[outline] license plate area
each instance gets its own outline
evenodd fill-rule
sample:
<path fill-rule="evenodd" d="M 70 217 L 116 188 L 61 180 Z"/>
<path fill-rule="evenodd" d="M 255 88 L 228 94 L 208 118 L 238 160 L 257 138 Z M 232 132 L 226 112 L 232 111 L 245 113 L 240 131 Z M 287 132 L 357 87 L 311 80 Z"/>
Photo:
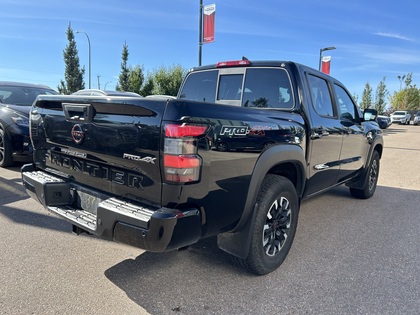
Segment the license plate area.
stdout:
<path fill-rule="evenodd" d="M 75 194 L 75 204 L 78 209 L 82 209 L 96 215 L 98 206 L 103 200 L 98 196 L 92 194 L 81 190 L 77 190 Z"/>

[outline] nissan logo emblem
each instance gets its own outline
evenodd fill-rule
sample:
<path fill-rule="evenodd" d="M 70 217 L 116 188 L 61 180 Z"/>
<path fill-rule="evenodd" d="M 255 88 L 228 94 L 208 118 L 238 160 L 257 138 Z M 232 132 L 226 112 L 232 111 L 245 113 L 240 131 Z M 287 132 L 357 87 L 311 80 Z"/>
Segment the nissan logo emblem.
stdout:
<path fill-rule="evenodd" d="M 83 142 L 84 138 L 84 133 L 82 128 L 81 125 L 77 124 L 75 125 L 74 125 L 71 131 L 72 138 L 76 144 L 80 144 Z"/>

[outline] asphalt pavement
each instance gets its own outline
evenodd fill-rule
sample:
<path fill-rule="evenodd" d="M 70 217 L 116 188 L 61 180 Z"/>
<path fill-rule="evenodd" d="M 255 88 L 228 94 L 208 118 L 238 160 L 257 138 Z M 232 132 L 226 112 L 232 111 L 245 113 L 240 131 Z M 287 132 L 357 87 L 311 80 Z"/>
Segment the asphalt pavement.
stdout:
<path fill-rule="evenodd" d="M 158 254 L 145 252 L 135 248 L 85 235 L 77 236 L 71 233 L 71 225 L 48 213 L 36 202 L 27 196 L 21 184 L 19 167 L 0 170 L 0 314 L 251 314 L 420 314 L 420 146 L 420 126 L 393 125 L 384 131 L 385 147 L 380 167 L 380 177 L 375 195 L 370 200 L 358 200 L 351 197 L 348 188 L 340 186 L 324 194 L 306 201 L 302 204 L 296 238 L 288 257 L 280 268 L 271 274 L 261 277 L 253 276 L 234 264 L 229 255 L 218 249 L 215 237 L 203 240 L 186 250 Z"/>

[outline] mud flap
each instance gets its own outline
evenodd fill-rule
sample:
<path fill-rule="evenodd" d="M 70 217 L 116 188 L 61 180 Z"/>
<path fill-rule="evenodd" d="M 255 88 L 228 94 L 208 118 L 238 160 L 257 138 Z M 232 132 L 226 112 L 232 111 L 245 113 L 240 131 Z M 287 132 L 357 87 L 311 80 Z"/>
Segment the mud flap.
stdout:
<path fill-rule="evenodd" d="M 224 233 L 218 235 L 217 240 L 218 247 L 224 251 L 230 254 L 243 259 L 248 256 L 252 235 L 252 230 L 254 225 L 257 205 L 255 205 L 253 212 L 246 224 L 240 231 L 233 233 L 228 232 Z"/>

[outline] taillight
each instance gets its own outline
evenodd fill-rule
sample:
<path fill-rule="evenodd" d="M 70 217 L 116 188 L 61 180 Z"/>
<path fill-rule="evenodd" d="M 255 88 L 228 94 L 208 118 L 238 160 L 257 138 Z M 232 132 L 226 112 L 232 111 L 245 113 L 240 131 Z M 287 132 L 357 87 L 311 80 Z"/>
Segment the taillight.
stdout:
<path fill-rule="evenodd" d="M 208 127 L 206 126 L 182 124 L 167 124 L 165 127 L 164 154 L 163 162 L 164 170 L 164 177 L 166 181 L 180 183 L 194 182 L 199 180 L 201 164 L 202 164 L 201 158 L 197 153 L 197 142 L 198 138 L 206 134 Z"/>

